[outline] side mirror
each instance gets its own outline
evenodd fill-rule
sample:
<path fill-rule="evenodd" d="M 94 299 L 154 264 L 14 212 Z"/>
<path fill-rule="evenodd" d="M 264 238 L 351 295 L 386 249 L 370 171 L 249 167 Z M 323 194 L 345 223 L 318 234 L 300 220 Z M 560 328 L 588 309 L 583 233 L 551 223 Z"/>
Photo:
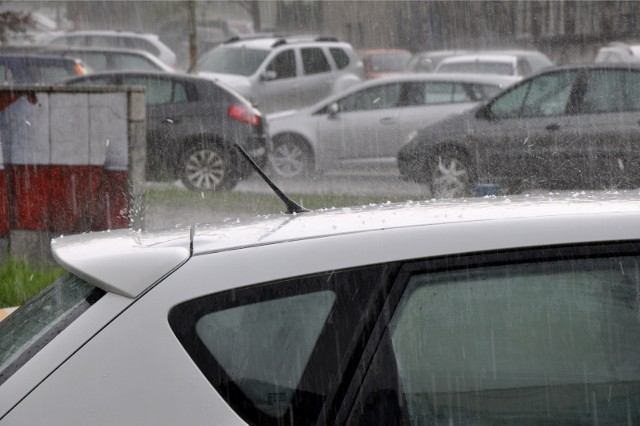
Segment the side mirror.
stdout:
<path fill-rule="evenodd" d="M 328 114 L 329 118 L 335 118 L 338 114 L 340 110 L 339 106 L 337 103 L 333 103 L 328 106 Z"/>
<path fill-rule="evenodd" d="M 276 79 L 277 78 L 277 74 L 276 71 L 270 70 L 266 70 L 260 75 L 260 79 L 263 81 L 271 81 Z"/>

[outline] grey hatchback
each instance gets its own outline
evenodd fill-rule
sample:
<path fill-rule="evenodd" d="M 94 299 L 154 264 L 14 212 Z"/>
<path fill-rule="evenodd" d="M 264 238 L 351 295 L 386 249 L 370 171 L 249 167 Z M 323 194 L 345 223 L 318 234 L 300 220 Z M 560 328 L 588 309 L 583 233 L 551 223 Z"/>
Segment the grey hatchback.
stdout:
<path fill-rule="evenodd" d="M 640 185 L 638 169 L 640 157 L 640 96 L 640 67 L 628 64 L 593 64 L 586 65 L 559 67 L 530 77 L 484 104 L 463 114 L 422 129 L 398 154 L 398 165 L 402 176 L 407 179 L 428 182 L 435 197 L 465 195 L 478 183 L 501 184 L 504 191 L 512 191 L 527 187 L 587 189 L 628 187 Z"/>
<path fill-rule="evenodd" d="M 67 85 L 143 85 L 147 90 L 146 122 L 147 126 L 147 178 L 152 180 L 167 177 L 180 179 L 188 188 L 203 191 L 230 190 L 241 180 L 253 171 L 247 163 L 239 159 L 233 144 L 237 141 L 262 167 L 267 161 L 267 138 L 262 114 L 238 93 L 218 82 L 191 76 L 154 72 L 113 72 L 94 74 L 90 76 L 68 80 Z"/>

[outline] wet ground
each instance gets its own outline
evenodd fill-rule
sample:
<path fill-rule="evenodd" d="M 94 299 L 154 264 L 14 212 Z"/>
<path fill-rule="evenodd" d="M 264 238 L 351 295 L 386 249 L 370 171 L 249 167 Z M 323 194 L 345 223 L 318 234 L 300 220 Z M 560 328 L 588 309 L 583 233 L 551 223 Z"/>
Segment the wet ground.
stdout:
<path fill-rule="evenodd" d="M 429 190 L 426 185 L 403 181 L 395 176 L 348 176 L 344 175 L 292 180 L 288 179 L 276 180 L 276 184 L 287 194 L 300 194 L 373 195 L 407 199 L 408 200 L 420 200 L 429 198 Z M 175 226 L 177 224 L 184 224 L 215 221 L 238 217 L 238 218 L 253 217 L 255 213 L 241 210 L 235 211 L 226 210 L 222 213 L 213 212 L 207 207 L 164 202 L 158 205 L 152 202 L 147 205 L 145 213 L 145 229 L 156 229 Z M 255 175 L 244 181 L 239 183 L 234 191 L 246 193 L 269 194 L 274 193 L 265 182 Z M 148 183 L 151 188 L 177 188 L 181 190 L 189 191 L 178 181 L 169 183 Z"/>

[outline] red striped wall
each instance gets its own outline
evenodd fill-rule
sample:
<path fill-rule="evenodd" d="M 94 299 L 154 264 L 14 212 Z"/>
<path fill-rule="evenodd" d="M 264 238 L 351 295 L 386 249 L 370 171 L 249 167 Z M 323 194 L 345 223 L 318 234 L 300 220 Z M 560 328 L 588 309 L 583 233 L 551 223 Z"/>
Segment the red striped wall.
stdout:
<path fill-rule="evenodd" d="M 37 103 L 32 103 L 33 99 L 20 98 L 2 112 L 3 135 L 9 142 L 9 158 L 5 160 L 5 183 L 0 182 L 0 188 L 6 188 L 8 179 L 11 187 L 4 191 L 6 215 L 0 217 L 12 217 L 12 223 L 0 223 L 0 236 L 9 229 L 71 233 L 128 227 L 128 172 L 127 93 L 90 94 L 86 93 L 36 93 Z M 3 211 L 2 197 L 0 197 L 0 215 Z"/>

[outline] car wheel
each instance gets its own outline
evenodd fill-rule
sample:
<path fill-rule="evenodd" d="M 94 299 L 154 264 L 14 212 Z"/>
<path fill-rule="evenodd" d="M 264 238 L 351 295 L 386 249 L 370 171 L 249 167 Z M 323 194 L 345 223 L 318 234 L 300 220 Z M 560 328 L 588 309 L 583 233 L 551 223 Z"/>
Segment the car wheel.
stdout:
<path fill-rule="evenodd" d="M 211 145 L 192 147 L 185 152 L 182 163 L 181 180 L 187 188 L 200 191 L 218 191 L 231 189 L 236 185 L 238 180 L 232 172 L 231 161 L 229 153 L 218 145 L 211 144 Z"/>
<path fill-rule="evenodd" d="M 430 182 L 431 196 L 435 198 L 450 198 L 467 196 L 471 195 L 471 180 L 470 171 L 466 159 L 459 153 L 455 151 L 444 151 L 436 155 L 432 158 L 429 170 L 430 172 Z"/>
<path fill-rule="evenodd" d="M 289 135 L 285 135 L 274 141 L 273 151 L 270 157 L 271 165 L 274 172 L 279 176 L 287 178 L 296 178 L 305 176 L 310 173 L 311 163 L 311 157 L 308 147 L 301 140 Z"/>

